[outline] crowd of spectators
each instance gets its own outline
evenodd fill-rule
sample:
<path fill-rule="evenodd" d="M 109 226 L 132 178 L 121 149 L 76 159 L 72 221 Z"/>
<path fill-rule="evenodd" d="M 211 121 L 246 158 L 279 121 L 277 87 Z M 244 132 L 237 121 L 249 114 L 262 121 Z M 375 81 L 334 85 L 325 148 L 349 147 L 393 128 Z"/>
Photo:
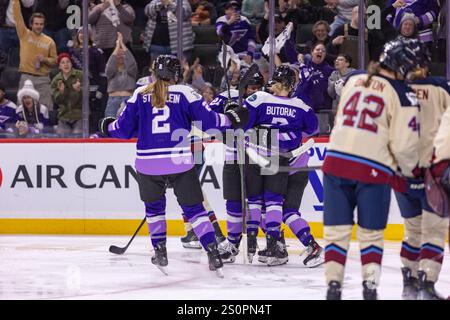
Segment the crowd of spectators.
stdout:
<path fill-rule="evenodd" d="M 81 0 L 0 0 L 0 137 L 5 135 L 27 137 L 45 134 L 60 136 L 82 136 L 82 85 L 83 45 L 89 45 L 89 93 L 90 133 L 95 132 L 98 121 L 102 116 L 115 116 L 137 86 L 151 82 L 149 67 L 158 54 L 176 54 L 179 36 L 183 45 L 183 81 L 191 85 L 209 102 L 224 89 L 227 76 L 232 87 L 236 87 L 243 69 L 253 63 L 257 63 L 267 82 L 269 75 L 267 47 L 269 16 L 268 0 L 182 0 L 182 34 L 177 33 L 177 0 L 90 0 L 89 13 L 89 39 L 83 39 L 82 28 L 68 29 L 69 7 L 73 5 L 81 6 Z M 276 64 L 289 64 L 299 74 L 295 94 L 313 107 L 317 113 L 333 114 L 336 110 L 341 90 L 346 78 L 358 68 L 358 35 L 361 30 L 358 17 L 358 0 L 275 0 Z M 378 58 L 384 43 L 397 37 L 415 37 L 428 44 L 435 63 L 442 63 L 434 70 L 442 73 L 446 45 L 445 10 L 446 2 L 442 0 L 368 0 L 366 6 L 377 4 L 381 10 L 381 29 L 364 28 L 366 60 L 363 65 Z M 221 67 L 222 39 L 234 50 L 226 75 Z M 320 133 L 327 133 L 329 126 Z M 10 84 L 17 80 L 15 87 Z"/>

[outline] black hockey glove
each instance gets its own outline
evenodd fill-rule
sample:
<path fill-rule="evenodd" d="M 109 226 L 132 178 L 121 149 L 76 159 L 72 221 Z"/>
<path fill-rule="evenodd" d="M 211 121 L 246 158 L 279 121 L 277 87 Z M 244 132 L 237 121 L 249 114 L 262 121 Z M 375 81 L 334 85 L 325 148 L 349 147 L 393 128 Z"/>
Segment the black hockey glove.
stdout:
<path fill-rule="evenodd" d="M 109 124 L 115 121 L 117 119 L 113 117 L 105 117 L 107 118 L 102 118 L 99 122 L 99 130 L 104 136 L 108 137 L 110 136 L 109 133 L 108 128 Z"/>
<path fill-rule="evenodd" d="M 236 109 L 239 108 L 239 105 L 237 101 L 229 99 L 230 100 L 227 100 L 224 106 L 224 112 L 225 114 L 228 110 L 232 109 Z"/>
<path fill-rule="evenodd" d="M 225 112 L 225 114 L 230 120 L 234 129 L 240 129 L 244 128 L 247 123 L 248 123 L 249 119 L 248 109 L 241 107 L 238 106 L 234 108 L 228 108 Z"/>

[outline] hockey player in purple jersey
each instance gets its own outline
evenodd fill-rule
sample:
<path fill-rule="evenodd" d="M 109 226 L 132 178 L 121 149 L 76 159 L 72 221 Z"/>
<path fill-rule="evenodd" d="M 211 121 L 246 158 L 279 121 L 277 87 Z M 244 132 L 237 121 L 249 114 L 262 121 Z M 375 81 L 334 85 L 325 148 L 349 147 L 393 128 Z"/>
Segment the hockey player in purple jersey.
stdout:
<path fill-rule="evenodd" d="M 240 176 L 239 167 L 237 163 L 237 154 L 236 143 L 233 141 L 226 141 L 225 163 L 223 170 L 223 194 L 226 201 L 227 221 L 227 227 L 228 235 L 227 240 L 219 244 L 219 249 L 222 254 L 223 262 L 234 262 L 237 254 L 242 235 L 242 212 L 240 186 Z M 233 106 L 237 103 L 239 92 L 233 89 L 230 92 L 226 91 L 220 94 L 210 103 L 209 107 L 216 112 L 223 113 L 227 107 Z M 245 90 L 244 97 L 245 98 L 262 89 L 264 82 L 262 74 L 257 71 L 247 83 Z M 252 178 L 246 175 L 247 186 L 251 183 Z M 247 69 L 241 70 L 241 78 L 246 73 Z M 249 202 L 251 198 L 251 194 L 249 194 Z"/>
<path fill-rule="evenodd" d="M 210 270 L 215 271 L 222 277 L 222 263 L 218 250 L 213 227 L 202 204 L 203 199 L 201 187 L 194 166 L 194 162 L 188 137 L 193 121 L 202 121 L 203 130 L 214 128 L 224 130 L 232 126 L 241 126 L 247 121 L 241 120 L 239 110 L 233 110 L 233 116 L 228 117 L 227 114 L 218 114 L 210 110 L 200 95 L 188 86 L 177 85 L 181 72 L 180 62 L 175 56 L 163 55 L 156 58 L 154 69 L 156 81 L 145 87 L 136 89 L 132 97 L 127 101 L 127 105 L 118 119 L 106 118 L 101 121 L 100 130 L 104 135 L 127 140 L 137 134 L 137 152 L 135 165 L 138 176 L 140 196 L 144 203 L 150 236 L 155 253 L 151 260 L 161 271 L 167 274 L 166 226 L 165 215 L 166 201 L 165 192 L 168 182 L 172 185 L 178 202 L 191 223 L 203 247 L 207 252 Z"/>
<path fill-rule="evenodd" d="M 289 98 L 295 84 L 295 73 L 290 67 L 282 65 L 276 69 L 272 78 L 271 90 L 273 94 L 260 91 L 250 96 L 244 101 L 244 105 L 249 111 L 249 121 L 245 129 L 258 128 L 255 130 L 278 130 L 278 135 L 276 139 L 281 152 L 287 152 L 298 148 L 301 143 L 302 133 L 312 134 L 317 128 L 317 119 L 312 109 L 297 98 Z M 247 165 L 246 169 L 247 191 L 250 212 L 248 238 L 250 254 L 251 244 L 254 244 L 253 253 L 256 249 L 257 221 L 261 214 L 262 206 L 266 208 L 266 216 L 267 264 L 270 266 L 284 264 L 288 259 L 286 249 L 278 244 L 280 237 L 280 228 L 283 217 L 283 201 L 287 191 L 288 181 L 288 172 L 278 172 L 273 175 L 261 175 L 260 168 L 254 165 Z M 280 157 L 280 166 L 289 166 L 289 159 Z M 228 107 L 234 103 L 228 103 Z"/>

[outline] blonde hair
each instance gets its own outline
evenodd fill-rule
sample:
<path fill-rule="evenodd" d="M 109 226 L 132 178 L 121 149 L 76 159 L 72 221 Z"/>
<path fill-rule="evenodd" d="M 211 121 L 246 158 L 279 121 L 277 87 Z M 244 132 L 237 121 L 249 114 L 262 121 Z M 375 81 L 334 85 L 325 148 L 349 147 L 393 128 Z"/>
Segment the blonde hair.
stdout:
<path fill-rule="evenodd" d="M 151 95 L 151 102 L 153 107 L 158 108 L 164 108 L 165 105 L 168 97 L 169 87 L 170 83 L 161 79 L 157 78 L 154 82 L 150 83 L 142 92 L 142 94 L 146 94 L 150 93 Z"/>
<path fill-rule="evenodd" d="M 373 61 L 369 64 L 368 69 L 368 77 L 364 84 L 364 87 L 368 88 L 369 87 L 371 83 L 372 77 L 378 74 L 380 74 L 379 73 L 381 69 L 381 65 L 379 62 L 375 62 Z"/>
<path fill-rule="evenodd" d="M 289 93 L 290 89 L 279 82 L 275 82 L 270 88 L 273 94 L 279 96 L 283 96 L 280 94 L 284 91 L 288 93 L 289 96 Z"/>

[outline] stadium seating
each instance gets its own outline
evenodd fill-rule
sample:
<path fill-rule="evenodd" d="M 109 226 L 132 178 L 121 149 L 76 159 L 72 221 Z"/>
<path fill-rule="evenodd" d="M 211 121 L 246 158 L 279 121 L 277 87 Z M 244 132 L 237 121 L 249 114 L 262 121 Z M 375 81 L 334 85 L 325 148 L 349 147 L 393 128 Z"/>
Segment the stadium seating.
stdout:
<path fill-rule="evenodd" d="M 201 44 L 215 44 L 221 41 L 217 34 L 214 25 L 210 25 L 212 26 L 193 26 L 192 28 L 195 35 L 194 44 L 194 45 Z"/>

